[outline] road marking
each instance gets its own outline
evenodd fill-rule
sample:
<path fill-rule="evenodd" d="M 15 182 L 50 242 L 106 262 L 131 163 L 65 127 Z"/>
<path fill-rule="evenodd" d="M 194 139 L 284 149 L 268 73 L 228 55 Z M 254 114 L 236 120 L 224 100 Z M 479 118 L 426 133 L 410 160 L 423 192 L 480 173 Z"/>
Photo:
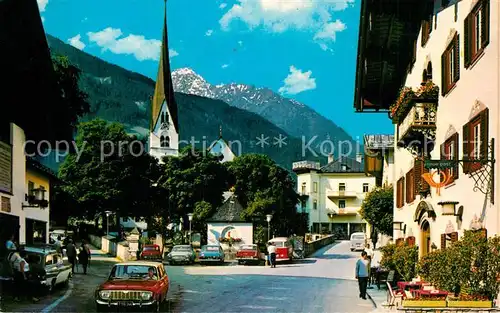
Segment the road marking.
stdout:
<path fill-rule="evenodd" d="M 73 289 L 73 282 L 70 280 L 67 291 L 66 292 L 63 296 L 59 298 L 51 304 L 44 308 L 41 312 L 42 313 L 48 313 L 52 311 L 54 309 L 61 303 L 67 299 L 71 294 Z"/>
<path fill-rule="evenodd" d="M 275 300 L 282 301 L 289 299 L 288 297 L 269 297 L 259 296 L 256 298 L 263 300 L 270 300 L 277 301 Z"/>
<path fill-rule="evenodd" d="M 276 309 L 276 307 L 266 306 L 262 306 L 246 305 L 242 305 L 244 306 L 239 306 L 239 308 L 256 309 L 262 309 L 267 310 L 272 309 Z"/>

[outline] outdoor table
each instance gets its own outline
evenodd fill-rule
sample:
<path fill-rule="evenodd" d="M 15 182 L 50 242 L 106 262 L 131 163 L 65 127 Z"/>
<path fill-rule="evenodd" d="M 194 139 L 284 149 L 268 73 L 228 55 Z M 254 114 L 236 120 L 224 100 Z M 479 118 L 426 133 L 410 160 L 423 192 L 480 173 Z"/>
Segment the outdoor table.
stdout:
<path fill-rule="evenodd" d="M 422 297 L 446 297 L 448 294 L 448 292 L 440 290 L 427 290 L 420 289 L 416 290 L 411 291 L 416 295 Z"/>
<path fill-rule="evenodd" d="M 403 291 L 404 290 L 409 290 L 420 289 L 422 286 L 422 282 L 407 282 L 401 281 L 397 283 L 397 285 L 398 289 Z"/>

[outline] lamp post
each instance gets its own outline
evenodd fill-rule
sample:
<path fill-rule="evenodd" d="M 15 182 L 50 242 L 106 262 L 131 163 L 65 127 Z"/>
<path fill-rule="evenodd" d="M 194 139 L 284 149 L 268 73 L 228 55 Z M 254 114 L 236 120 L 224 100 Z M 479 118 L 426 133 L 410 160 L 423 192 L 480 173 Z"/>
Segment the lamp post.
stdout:
<path fill-rule="evenodd" d="M 192 231 L 192 225 L 193 213 L 188 213 L 190 214 L 187 214 L 189 221 L 189 239 L 191 245 L 192 243 L 191 241 L 192 237 L 191 233 Z"/>
<path fill-rule="evenodd" d="M 107 220 L 107 231 L 106 233 L 108 237 L 109 235 L 109 216 L 113 213 L 110 211 L 105 211 L 106 216 Z"/>
<path fill-rule="evenodd" d="M 266 214 L 266 218 L 268 225 L 268 242 L 270 239 L 270 224 L 272 217 L 271 213 L 270 215 L 269 213 L 267 216 Z"/>

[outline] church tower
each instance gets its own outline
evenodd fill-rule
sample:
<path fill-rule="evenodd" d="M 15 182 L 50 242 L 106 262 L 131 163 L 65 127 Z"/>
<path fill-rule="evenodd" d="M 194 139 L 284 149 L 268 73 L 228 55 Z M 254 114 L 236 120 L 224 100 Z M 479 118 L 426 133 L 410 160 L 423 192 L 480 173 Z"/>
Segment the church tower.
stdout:
<path fill-rule="evenodd" d="M 157 79 L 154 93 L 151 105 L 151 117 L 149 141 L 149 154 L 161 160 L 165 156 L 177 156 L 179 145 L 179 135 L 178 112 L 177 105 L 175 100 L 170 67 L 168 42 L 167 21 L 167 6 L 165 1 L 165 9 L 162 44 L 159 63 Z"/>

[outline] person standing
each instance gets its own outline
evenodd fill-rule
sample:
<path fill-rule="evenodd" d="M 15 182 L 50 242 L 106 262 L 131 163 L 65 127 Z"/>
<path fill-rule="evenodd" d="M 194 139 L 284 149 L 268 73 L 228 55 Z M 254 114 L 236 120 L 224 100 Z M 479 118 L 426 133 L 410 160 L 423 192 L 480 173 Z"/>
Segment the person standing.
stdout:
<path fill-rule="evenodd" d="M 14 244 L 15 236 L 12 234 L 10 238 L 6 243 L 6 247 L 8 250 L 12 250 L 13 251 L 17 250 L 17 247 L 15 243 Z"/>
<path fill-rule="evenodd" d="M 371 278 L 372 261 L 374 256 L 374 251 L 370 248 L 370 244 L 368 243 L 367 243 L 364 250 L 367 254 L 367 258 L 369 262 L 368 267 L 369 273 L 368 277 Z M 371 280 L 371 279 L 369 279 L 368 282 L 369 285 Z"/>
<path fill-rule="evenodd" d="M 90 258 L 90 250 L 85 240 L 82 240 L 82 243 L 80 247 L 80 251 L 78 256 L 79 260 L 79 262 L 82 266 L 84 275 L 88 274 L 87 273 L 87 268 Z"/>
<path fill-rule="evenodd" d="M 75 271 L 75 267 L 77 254 L 77 251 L 72 239 L 69 239 L 66 248 L 66 254 L 68 258 L 68 261 L 71 263 L 72 267 L 72 272 L 74 275 Z"/>
<path fill-rule="evenodd" d="M 27 296 L 31 298 L 33 302 L 37 302 L 40 300 L 33 296 L 34 289 L 30 281 L 30 270 L 28 262 L 25 261 L 26 253 L 27 252 L 18 250 L 10 254 L 9 261 L 11 262 L 14 273 L 14 281 L 15 291 L 14 289 L 15 297 L 14 299 L 16 302 L 20 301 L 20 297 L 23 295 Z"/>
<path fill-rule="evenodd" d="M 274 243 L 270 243 L 268 247 L 268 251 L 269 255 L 271 268 L 275 268 L 276 266 L 276 245 L 275 247 Z"/>
<path fill-rule="evenodd" d="M 62 237 L 59 235 L 54 243 L 55 248 L 58 253 L 62 253 Z"/>
<path fill-rule="evenodd" d="M 359 289 L 360 295 L 359 293 L 360 298 L 366 300 L 366 294 L 367 286 L 369 275 L 369 268 L 368 270 L 369 263 L 366 251 L 362 251 L 361 257 L 356 263 L 355 273 L 355 277 L 358 281 Z"/>

